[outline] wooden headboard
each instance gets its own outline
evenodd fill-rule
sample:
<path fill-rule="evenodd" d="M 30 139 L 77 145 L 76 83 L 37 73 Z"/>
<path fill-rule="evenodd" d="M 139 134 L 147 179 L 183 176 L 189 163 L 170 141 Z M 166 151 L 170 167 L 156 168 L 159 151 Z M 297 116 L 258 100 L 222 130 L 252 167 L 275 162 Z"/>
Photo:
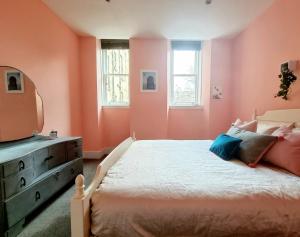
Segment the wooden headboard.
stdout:
<path fill-rule="evenodd" d="M 256 116 L 256 119 L 259 121 L 264 121 L 269 120 L 267 121 L 290 122 L 295 122 L 295 127 L 299 128 L 300 126 L 300 109 L 289 109 L 285 110 L 274 110 L 266 111 L 265 114 L 264 114 L 260 116 Z"/>

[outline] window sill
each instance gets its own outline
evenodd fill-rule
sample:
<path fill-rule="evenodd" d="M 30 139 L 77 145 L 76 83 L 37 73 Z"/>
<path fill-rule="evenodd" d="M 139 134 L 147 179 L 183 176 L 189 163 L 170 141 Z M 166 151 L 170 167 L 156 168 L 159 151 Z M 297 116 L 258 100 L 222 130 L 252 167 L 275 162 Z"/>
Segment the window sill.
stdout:
<path fill-rule="evenodd" d="M 101 105 L 101 108 L 104 109 L 127 109 L 131 107 L 128 105 Z"/>
<path fill-rule="evenodd" d="M 203 105 L 199 105 L 185 106 L 187 105 L 183 106 L 169 105 L 169 109 L 183 109 L 181 110 L 190 109 L 203 110 L 204 106 L 203 108 Z"/>

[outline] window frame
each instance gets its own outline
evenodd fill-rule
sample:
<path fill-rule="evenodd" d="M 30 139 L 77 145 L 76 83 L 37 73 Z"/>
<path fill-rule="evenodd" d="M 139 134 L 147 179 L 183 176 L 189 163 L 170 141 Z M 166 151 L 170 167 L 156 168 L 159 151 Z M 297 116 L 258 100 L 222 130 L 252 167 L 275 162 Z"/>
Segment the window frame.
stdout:
<path fill-rule="evenodd" d="M 105 49 L 101 49 L 101 106 L 107 108 L 125 108 L 130 106 L 130 83 L 129 68 L 128 69 L 128 74 L 113 73 L 106 73 L 104 68 L 106 68 L 107 61 L 107 57 L 104 56 L 104 54 L 108 55 L 103 51 L 112 50 L 127 50 L 128 52 L 128 68 L 130 65 L 129 48 L 103 48 Z M 107 100 L 107 93 L 105 89 L 105 83 L 107 82 L 107 78 L 109 78 L 109 76 L 127 76 L 128 94 L 128 102 L 126 103 L 108 103 Z"/>
<path fill-rule="evenodd" d="M 202 92 L 202 54 L 201 49 L 192 49 L 194 50 L 189 49 L 189 51 L 194 51 L 195 53 L 195 73 L 193 74 L 175 74 L 174 71 L 174 51 L 183 51 L 179 49 L 171 49 L 170 58 L 170 85 L 169 94 L 170 92 L 169 101 L 169 107 L 174 108 L 201 108 L 202 104 L 201 102 Z M 175 103 L 174 100 L 174 77 L 177 77 L 175 76 L 188 77 L 194 76 L 195 78 L 195 102 L 193 103 Z"/>

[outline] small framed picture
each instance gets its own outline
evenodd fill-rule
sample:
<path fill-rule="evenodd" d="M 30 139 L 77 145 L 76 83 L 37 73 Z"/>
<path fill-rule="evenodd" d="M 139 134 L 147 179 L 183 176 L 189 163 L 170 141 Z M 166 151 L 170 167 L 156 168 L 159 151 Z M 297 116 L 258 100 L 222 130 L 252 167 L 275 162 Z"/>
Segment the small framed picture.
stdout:
<path fill-rule="evenodd" d="M 140 81 L 141 87 L 141 91 L 144 92 L 156 92 L 157 90 L 157 72 L 152 70 L 141 70 L 141 83 Z"/>
<path fill-rule="evenodd" d="M 212 90 L 212 99 L 216 100 L 220 100 L 223 99 L 223 94 L 222 87 L 218 85 L 213 85 Z"/>
<path fill-rule="evenodd" d="M 5 82 L 6 92 L 9 93 L 24 93 L 24 86 L 23 75 L 21 71 L 16 70 L 5 71 Z"/>

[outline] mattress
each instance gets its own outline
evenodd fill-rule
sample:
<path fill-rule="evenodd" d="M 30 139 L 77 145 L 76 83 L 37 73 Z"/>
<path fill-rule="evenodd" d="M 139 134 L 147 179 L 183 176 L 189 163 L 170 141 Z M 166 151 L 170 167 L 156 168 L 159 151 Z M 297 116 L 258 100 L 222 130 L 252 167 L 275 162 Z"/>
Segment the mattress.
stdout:
<path fill-rule="evenodd" d="M 122 156 L 120 160 L 110 169 L 96 192 L 92 195 L 91 206 L 91 231 L 93 236 L 118 236 L 122 237 L 149 236 L 253 236 L 300 236 L 300 178 L 282 170 L 271 167 L 260 165 L 254 169 L 248 167 L 239 161 L 224 161 L 208 151 L 212 141 L 191 140 L 187 141 L 169 140 L 135 141 Z"/>

